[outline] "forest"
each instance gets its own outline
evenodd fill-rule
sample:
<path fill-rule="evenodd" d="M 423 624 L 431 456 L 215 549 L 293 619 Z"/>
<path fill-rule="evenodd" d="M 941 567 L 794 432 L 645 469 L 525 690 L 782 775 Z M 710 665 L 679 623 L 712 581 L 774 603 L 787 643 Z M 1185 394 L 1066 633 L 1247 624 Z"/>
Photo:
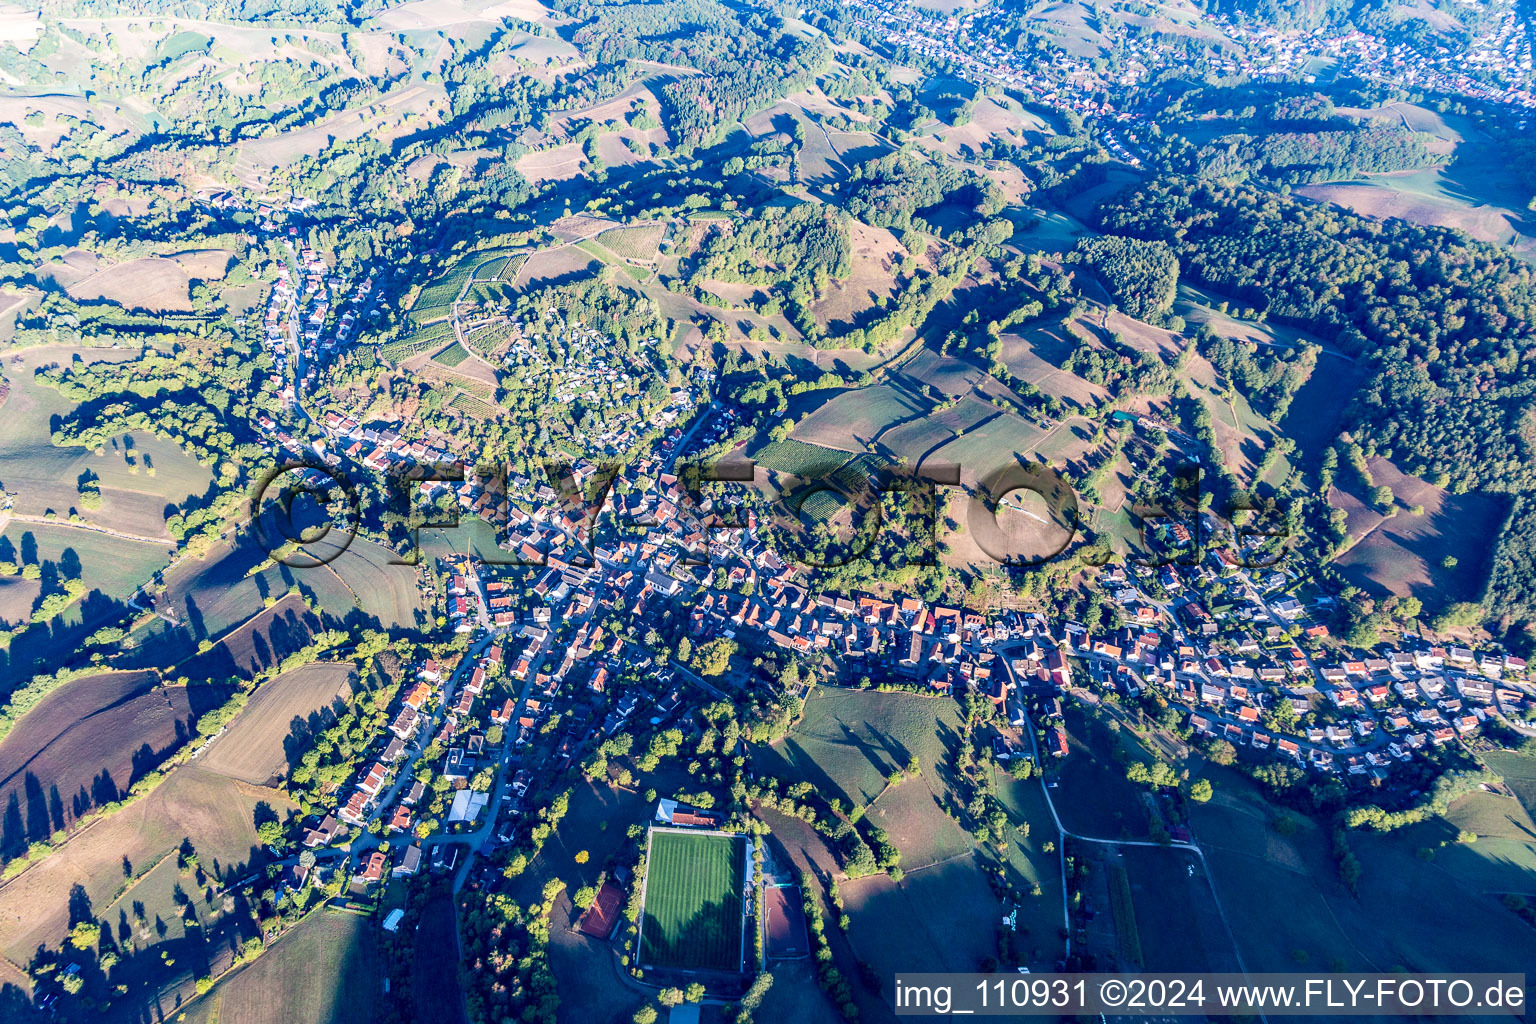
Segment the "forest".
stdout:
<path fill-rule="evenodd" d="M 837 213 L 834 208 L 808 203 L 788 207 L 764 207 L 738 222 L 723 222 L 706 237 L 694 260 L 688 283 L 697 289 L 706 281 L 775 285 L 787 304 L 803 306 L 815 300 L 832 280 L 846 279 L 851 271 L 851 247 L 847 217 Z"/>
<path fill-rule="evenodd" d="M 1161 241 L 1105 236 L 1079 240 L 1073 255 L 1104 282 L 1114 302 L 1132 317 L 1155 322 L 1171 309 L 1178 282 L 1179 262 L 1172 249 Z"/>
<path fill-rule="evenodd" d="M 863 163 L 855 169 L 847 185 L 846 209 L 856 218 L 872 225 L 902 231 L 914 227 L 923 231 L 927 226 L 923 218 L 948 202 L 990 217 L 1002 209 L 1002 201 L 995 185 L 965 168 L 936 163 L 912 152 L 900 151 Z"/>
<path fill-rule="evenodd" d="M 1245 186 L 1162 178 L 1106 203 L 1099 211 L 1104 228 L 1172 245 L 1185 272 L 1215 291 L 1243 300 L 1275 321 L 1299 326 L 1333 339 L 1345 351 L 1365 358 L 1375 371 L 1350 408 L 1352 424 L 1375 453 L 1394 460 L 1407 471 L 1457 490 L 1530 491 L 1536 484 L 1535 432 L 1536 271 L 1509 253 L 1447 229 L 1419 226 L 1400 220 L 1378 221 Z"/>
<path fill-rule="evenodd" d="M 1219 138 L 1195 152 L 1190 170 L 1202 177 L 1229 179 L 1253 175 L 1283 184 L 1301 184 L 1354 177 L 1361 173 L 1393 171 L 1426 167 L 1435 162 L 1430 156 L 1421 134 L 1398 127 L 1380 126 L 1308 132 L 1278 132 L 1266 135 L 1233 134 Z"/>
<path fill-rule="evenodd" d="M 558 0 L 551 6 L 581 22 L 572 40 L 594 64 L 605 65 L 636 59 L 696 68 L 704 74 L 673 80 L 661 88 L 662 98 L 678 149 L 685 153 L 720 139 L 733 123 L 765 109 L 782 97 L 808 86 L 832 58 L 826 39 L 784 31 L 781 17 L 755 12 L 744 18 L 715 0 L 663 0 L 651 3 L 603 2 L 596 0 Z"/>

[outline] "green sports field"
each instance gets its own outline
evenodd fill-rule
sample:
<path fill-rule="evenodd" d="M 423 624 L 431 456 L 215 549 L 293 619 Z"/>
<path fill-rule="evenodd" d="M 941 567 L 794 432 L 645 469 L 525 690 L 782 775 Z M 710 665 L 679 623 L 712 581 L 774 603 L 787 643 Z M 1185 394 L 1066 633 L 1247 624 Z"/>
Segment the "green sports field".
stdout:
<path fill-rule="evenodd" d="M 641 944 L 641 962 L 648 966 L 687 969 L 740 970 L 742 952 L 744 857 L 741 837 L 709 833 L 652 831 L 646 879 Z"/>

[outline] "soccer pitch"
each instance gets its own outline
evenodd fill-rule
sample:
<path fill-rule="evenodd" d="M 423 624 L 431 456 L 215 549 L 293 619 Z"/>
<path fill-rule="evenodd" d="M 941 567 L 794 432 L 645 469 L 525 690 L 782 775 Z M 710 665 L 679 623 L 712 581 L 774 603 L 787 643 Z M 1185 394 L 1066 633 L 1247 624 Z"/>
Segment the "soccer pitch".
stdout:
<path fill-rule="evenodd" d="M 740 971 L 741 966 L 743 933 L 744 846 L 741 837 L 716 833 L 696 833 L 655 830 L 651 831 L 646 876 L 640 954 L 641 963 L 652 967 Z"/>

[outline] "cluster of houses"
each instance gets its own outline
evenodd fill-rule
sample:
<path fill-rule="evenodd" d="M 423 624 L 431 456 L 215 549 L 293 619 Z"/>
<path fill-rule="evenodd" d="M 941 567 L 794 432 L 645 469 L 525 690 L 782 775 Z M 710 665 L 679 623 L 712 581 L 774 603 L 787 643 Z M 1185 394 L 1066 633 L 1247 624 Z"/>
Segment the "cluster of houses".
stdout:
<path fill-rule="evenodd" d="M 429 659 L 416 667 L 412 679 L 403 687 L 385 736 L 348 785 L 336 789 L 336 804 L 306 831 L 303 842 L 308 849 L 324 848 L 337 838 L 345 825 L 361 831 L 377 818 L 386 833 L 398 833 L 413 840 L 400 851 L 391 871 L 398 875 L 412 875 L 423 867 L 425 836 L 418 835 L 418 817 L 436 794 L 413 774 L 422 753 L 434 739 L 448 746 L 440 763 L 428 766 L 457 787 L 443 818 L 444 823 L 475 822 L 490 800 L 484 788 L 458 787 L 488 763 L 482 719 L 495 716 L 483 707 L 477 715 L 477 704 L 502 664 L 502 644 L 495 643 L 463 667 L 460 674 L 465 676 L 456 690 L 440 664 Z M 380 880 L 391 862 L 384 850 L 364 850 L 356 877 L 366 883 Z"/>
<path fill-rule="evenodd" d="M 506 840 L 521 799 L 541 772 L 560 772 L 650 708 L 650 722 L 664 721 L 681 711 L 685 697 L 671 670 L 604 622 L 626 621 L 630 637 L 667 611 L 683 614 L 695 646 L 717 637 L 750 638 L 809 660 L 827 658 L 851 681 L 860 677 L 952 695 L 981 693 L 1014 725 L 1027 725 L 1026 705 L 1042 713 L 1046 755 L 1068 756 L 1059 698 L 1153 693 L 1186 710 L 1194 733 L 1349 779 L 1381 783 L 1394 765 L 1474 733 L 1487 722 L 1536 725 L 1536 698 L 1523 660 L 1500 653 L 1425 644 L 1358 653 L 1330 639 L 1310 606 L 1290 594 L 1297 581 L 1276 569 L 1245 569 L 1218 551 L 1191 565 L 1103 567 L 1095 583 L 1120 625 L 1109 630 L 1005 608 L 983 613 L 912 597 L 816 592 L 802 568 L 783 559 L 762 540 L 747 505 L 692 494 L 669 469 L 686 435 L 673 429 L 656 452 L 627 464 L 610 498 L 613 518 L 629 529 L 589 535 L 585 512 L 550 487 L 521 479 L 430 484 L 429 497 L 445 486 L 465 511 L 506 516 L 508 560 L 537 565 L 532 584 L 507 585 L 496 565 L 461 556 L 439 562 L 454 628 L 485 634 L 488 646 L 459 669 L 457 690 L 439 665 L 426 661 L 392 710 L 387 737 L 304 840 L 311 847 L 329 844 L 343 824 L 360 829 L 379 818 L 389 830 L 415 835 L 422 800 L 433 800 L 411 769 L 432 738 L 447 752 L 433 770 L 455 786 L 441 823 L 471 825 L 493 814 L 493 842 Z M 445 844 L 424 837 L 404 850 L 393 871 L 419 871 L 424 849 L 436 858 Z M 487 767 L 507 772 L 499 806 L 473 779 Z M 730 416 L 722 411 L 712 430 L 686 434 L 702 445 L 730 430 Z M 364 880 L 391 868 L 374 850 L 359 865 Z M 577 494 L 599 469 L 580 460 L 572 468 Z M 711 530 L 712 518 L 741 522 L 745 529 Z M 505 737 L 500 748 L 485 739 L 492 725 Z M 998 757 L 1014 756 L 1019 750 L 1004 738 Z"/>
<path fill-rule="evenodd" d="M 1529 109 L 1536 106 L 1536 77 L 1531 38 L 1513 0 L 1494 0 L 1480 19 L 1480 31 L 1465 48 L 1445 44 L 1428 51 L 1403 36 L 1391 42 L 1359 28 L 1333 29 L 1321 28 L 1308 32 L 1284 32 L 1238 24 L 1218 16 L 1213 19 L 1241 48 L 1240 53 L 1213 59 L 1209 70 L 1218 73 L 1280 76 L 1301 74 L 1317 57 L 1331 57 L 1360 77 L 1379 79 L 1424 92 L 1454 95 Z"/>
<path fill-rule="evenodd" d="M 1536 108 L 1536 69 L 1533 65 L 1533 42 L 1514 0 L 1493 0 L 1469 46 L 1422 46 L 1402 36 L 1392 41 L 1354 27 L 1285 32 L 1247 25 L 1217 14 L 1202 15 L 1231 42 L 1201 50 L 1170 46 L 1157 31 L 1130 32 L 1115 18 L 1096 25 L 1099 44 L 1079 49 L 1065 44 L 1044 61 L 1004 46 L 987 7 L 949 15 L 903 0 L 849 0 L 854 19 L 892 44 L 946 64 L 977 83 L 999 82 L 1032 95 L 1038 102 L 1095 119 L 1102 142 L 1116 157 L 1135 167 L 1142 162 L 1135 149 L 1147 121 L 1144 113 L 1119 107 L 1114 97 L 1159 71 L 1173 68 L 1200 71 L 1219 77 L 1308 77 L 1309 66 L 1319 58 L 1332 58 L 1352 73 L 1426 92 L 1461 96 L 1527 109 Z M 1100 47 L 1115 53 L 1114 63 L 1100 60 Z"/>
<path fill-rule="evenodd" d="M 668 671 L 650 672 L 648 686 L 627 686 L 614 693 L 616 680 L 631 666 L 650 667 L 651 658 L 601 625 L 597 611 L 615 609 L 622 599 L 621 582 L 601 583 L 599 573 L 582 575 L 580 585 L 518 597 L 489 628 L 489 645 L 451 672 L 430 658 L 414 668 L 413 679 L 402 688 L 385 734 L 350 782 L 336 790 L 336 804 L 305 832 L 304 846 L 313 849 L 329 846 L 345 826 L 365 830 L 372 822 L 416 840 L 399 853 L 393 866 L 381 850 L 363 851 L 356 878 L 375 882 L 387 871 L 411 875 L 422 868 L 425 849 L 433 867 L 453 867 L 453 851 L 438 839 L 455 837 L 453 826 L 479 824 L 492 801 L 490 787 L 476 783 L 476 776 L 508 772 L 487 844 L 510 841 L 510 823 L 522 812 L 521 802 L 540 772 L 562 772 L 597 742 L 616 733 L 644 707 L 651 707 L 652 721 L 662 722 L 683 711 L 683 693 Z M 495 568 L 464 557 L 440 564 L 451 590 L 512 596 Z M 419 765 L 448 781 L 453 795 L 437 820 L 449 832 L 425 836 L 418 823 L 437 794 L 415 777 Z M 421 764 L 421 756 L 435 740 L 444 753 L 438 764 Z M 500 745 L 488 741 L 492 726 L 500 731 Z"/>
<path fill-rule="evenodd" d="M 358 320 L 373 310 L 374 284 L 372 273 L 358 281 L 332 268 L 324 256 L 308 246 L 296 243 L 297 228 L 288 228 L 289 235 L 281 239 L 290 265 L 279 267 L 262 318 L 262 337 L 276 374 L 284 377 L 295 358 L 304 375 L 301 384 L 312 384 L 319 369 L 352 341 Z M 282 396 L 291 403 L 295 396 L 290 389 Z"/>
<path fill-rule="evenodd" d="M 662 406 L 641 418 L 625 413 L 638 402 L 644 407 L 652 381 L 665 378 L 665 370 L 658 365 L 639 366 L 617 356 L 612 339 L 579 319 L 552 307 L 513 318 L 507 325 L 500 316 L 470 325 L 469 338 L 479 329 L 509 330 L 510 342 L 499 358 L 515 389 L 564 406 L 577 406 L 596 419 L 583 434 L 583 445 L 591 452 L 612 455 L 628 454 L 655 426 L 668 427 L 690 416 L 701 400 L 701 388 L 712 377 L 707 369 L 699 372 L 694 379 L 672 390 Z M 654 359 L 652 353 L 664 349 L 664 339 L 646 339 L 642 357 Z"/>
<path fill-rule="evenodd" d="M 649 569 L 627 589 L 630 616 L 643 621 L 657 601 L 686 602 L 694 644 L 750 632 L 797 656 L 830 658 L 854 678 L 901 683 L 946 694 L 981 693 L 1019 722 L 1022 696 L 1115 692 L 1132 698 L 1151 690 L 1188 710 L 1194 731 L 1332 772 L 1382 780 L 1391 764 L 1471 733 L 1493 719 L 1526 728 L 1536 719 L 1536 692 L 1528 683 L 1525 661 L 1498 651 L 1477 653 L 1458 647 L 1356 652 L 1331 640 L 1326 626 L 1288 590 L 1296 581 L 1276 568 L 1244 569 L 1228 550 L 1213 551 L 1196 564 L 1146 567 L 1105 566 L 1096 582 L 1124 624 L 1108 632 L 1008 609 L 983 613 L 902 597 L 811 592 L 798 568 L 787 563 L 759 539 L 751 513 L 744 513 L 745 529 L 707 536 L 697 515 L 723 511 L 704 502 L 693 507 L 677 478 L 662 473 L 650 492 L 635 487 L 622 502 L 621 512 L 643 516 L 652 524 L 642 538 L 623 541 L 617 550 L 600 549 L 599 562 L 616 564 L 636 558 Z M 1289 732 L 1266 725 L 1280 701 L 1291 704 Z M 1066 755 L 1065 735 L 1057 731 L 1046 737 L 1052 754 Z M 1328 653 L 1326 665 L 1296 644 Z"/>

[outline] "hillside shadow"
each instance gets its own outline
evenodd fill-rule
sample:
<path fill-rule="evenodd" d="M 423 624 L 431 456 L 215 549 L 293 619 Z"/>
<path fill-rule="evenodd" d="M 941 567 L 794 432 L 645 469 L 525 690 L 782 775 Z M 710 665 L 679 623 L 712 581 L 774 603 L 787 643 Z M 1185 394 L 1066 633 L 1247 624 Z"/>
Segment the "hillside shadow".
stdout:
<path fill-rule="evenodd" d="M 7 697 L 17 685 L 36 674 L 84 664 L 90 657 L 82 642 L 99 628 L 132 614 L 132 609 L 123 602 L 94 589 L 73 606 L 79 613 L 79 622 L 66 622 L 64 616 L 32 626 L 13 638 L 8 648 L 0 651 L 0 699 Z"/>

